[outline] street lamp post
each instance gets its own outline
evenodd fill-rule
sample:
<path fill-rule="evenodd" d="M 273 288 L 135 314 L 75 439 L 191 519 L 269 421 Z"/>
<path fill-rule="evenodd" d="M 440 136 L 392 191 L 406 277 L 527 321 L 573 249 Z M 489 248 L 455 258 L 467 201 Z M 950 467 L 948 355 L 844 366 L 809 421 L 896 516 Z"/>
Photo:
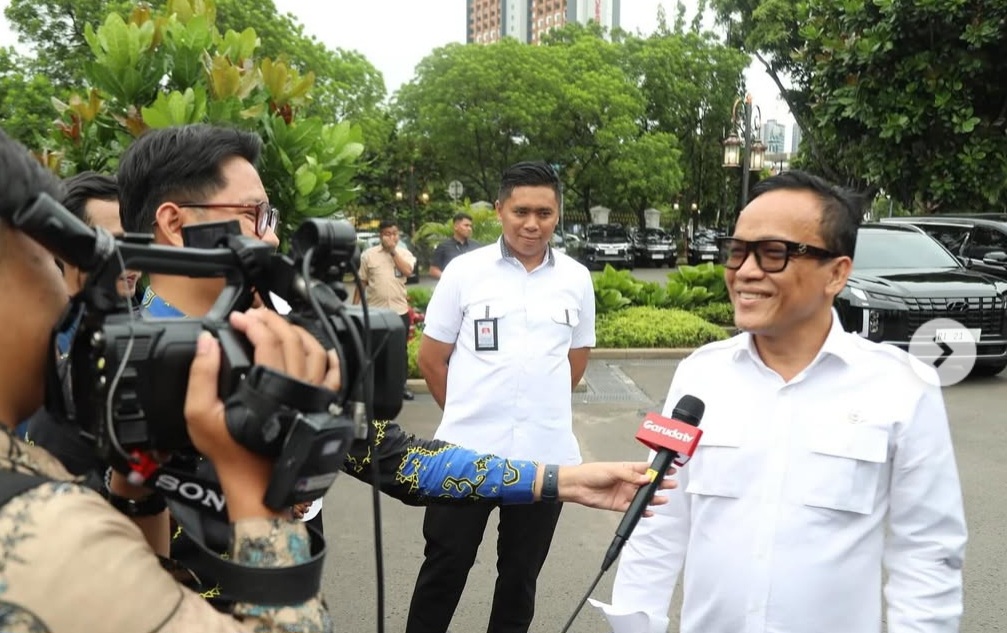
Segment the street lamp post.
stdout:
<path fill-rule="evenodd" d="M 739 167 L 739 154 L 742 173 L 741 209 L 747 206 L 751 171 L 761 171 L 764 165 L 766 146 L 758 136 L 761 125 L 761 112 L 757 106 L 753 105 L 751 95 L 747 94 L 744 99 L 736 99 L 732 109 L 732 132 L 724 141 L 724 166 L 730 168 Z M 738 104 L 743 104 L 743 140 L 737 136 L 738 118 Z"/>

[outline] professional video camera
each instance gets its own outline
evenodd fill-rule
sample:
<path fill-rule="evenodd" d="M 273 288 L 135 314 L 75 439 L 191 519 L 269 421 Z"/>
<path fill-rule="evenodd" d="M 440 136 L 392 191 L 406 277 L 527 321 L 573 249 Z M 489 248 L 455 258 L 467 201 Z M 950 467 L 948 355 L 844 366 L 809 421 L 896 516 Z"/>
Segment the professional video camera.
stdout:
<path fill-rule="evenodd" d="M 15 214 L 10 222 L 58 256 L 90 274 L 86 287 L 73 298 L 55 332 L 46 407 L 57 416 L 78 427 L 83 437 L 94 442 L 99 456 L 136 480 L 152 484 L 170 499 L 226 520 L 224 501 L 212 473 L 209 478 L 191 466 L 197 461 L 186 428 L 183 410 L 190 366 L 197 338 L 204 329 L 219 339 L 223 359 L 218 389 L 228 409 L 227 426 L 235 440 L 252 451 L 276 460 L 276 466 L 264 503 L 276 510 L 323 497 L 339 471 L 352 442 L 370 440 L 371 419 L 394 419 L 401 408 L 405 373 L 406 332 L 399 315 L 389 311 L 347 305 L 343 277 L 355 273 L 353 261 L 358 251 L 353 227 L 346 221 L 308 220 L 293 234 L 291 255 L 276 253 L 269 245 L 239 234 L 234 225 L 223 228 L 212 244 L 215 248 L 166 247 L 150 244 L 151 236 L 128 234 L 117 240 L 104 230 L 91 228 L 44 194 Z M 249 342 L 228 325 L 231 311 L 248 309 L 257 294 L 271 308 L 273 292 L 292 307 L 288 318 L 316 336 L 326 348 L 337 350 L 344 384 L 338 393 L 302 383 L 253 363 Z M 209 314 L 200 319 L 138 318 L 128 299 L 120 296 L 115 283 L 125 269 L 189 277 L 224 277 L 227 284 Z M 56 361 L 55 333 L 74 330 L 66 365 Z M 162 464 L 149 459 L 155 451 L 180 456 Z"/>

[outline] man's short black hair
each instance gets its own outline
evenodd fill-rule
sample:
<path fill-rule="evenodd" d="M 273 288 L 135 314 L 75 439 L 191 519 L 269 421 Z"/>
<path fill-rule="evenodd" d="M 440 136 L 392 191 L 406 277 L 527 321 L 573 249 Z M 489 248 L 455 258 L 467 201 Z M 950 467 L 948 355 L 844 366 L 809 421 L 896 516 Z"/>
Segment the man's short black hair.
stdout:
<path fill-rule="evenodd" d="M 378 228 L 379 233 L 389 228 L 397 228 L 399 223 L 393 218 L 386 218 L 380 221 Z"/>
<path fill-rule="evenodd" d="M 56 176 L 38 162 L 25 146 L 10 137 L 0 128 L 0 217 L 4 222 L 0 224 L 0 228 L 7 229 L 4 224 L 8 223 L 15 213 L 42 193 L 46 193 L 56 200 L 63 199 L 63 185 Z"/>
<path fill-rule="evenodd" d="M 524 186 L 545 186 L 553 188 L 558 202 L 560 198 L 560 181 L 558 175 L 551 165 L 543 161 L 524 161 L 511 166 L 502 174 L 500 186 L 497 198 L 498 202 L 502 203 L 510 196 L 514 188 Z"/>
<path fill-rule="evenodd" d="M 208 197 L 227 185 L 222 174 L 221 166 L 228 158 L 241 157 L 256 166 L 261 153 L 262 139 L 256 134 L 223 126 L 203 124 L 188 125 L 151 130 L 143 134 L 130 145 L 121 158 L 117 175 L 121 219 L 125 231 L 149 233 L 155 221 L 157 208 L 166 201 L 192 201 Z"/>
<path fill-rule="evenodd" d="M 472 216 L 464 212 L 458 212 L 453 217 L 453 223 L 457 223 L 464 220 L 473 221 Z"/>
<path fill-rule="evenodd" d="M 820 232 L 823 239 L 825 248 L 837 254 L 852 257 L 854 256 L 858 228 L 862 222 L 863 210 L 863 198 L 849 190 L 836 186 L 817 176 L 798 170 L 789 170 L 761 181 L 752 187 L 750 201 L 767 192 L 779 190 L 807 191 L 814 194 L 821 202 L 821 219 Z"/>
<path fill-rule="evenodd" d="M 85 171 L 64 180 L 65 194 L 62 199 L 62 203 L 65 208 L 89 225 L 93 225 L 93 221 L 89 216 L 86 209 L 86 205 L 89 200 L 97 200 L 118 203 L 119 189 L 113 177 L 91 171 Z"/>

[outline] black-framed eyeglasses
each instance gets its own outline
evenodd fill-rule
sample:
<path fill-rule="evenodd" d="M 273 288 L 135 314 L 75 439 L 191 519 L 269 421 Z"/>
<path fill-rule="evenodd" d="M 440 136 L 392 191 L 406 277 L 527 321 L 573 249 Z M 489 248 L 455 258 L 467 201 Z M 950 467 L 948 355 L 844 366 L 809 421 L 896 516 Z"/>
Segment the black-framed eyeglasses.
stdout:
<path fill-rule="evenodd" d="M 756 262 L 760 269 L 767 273 L 774 273 L 783 271 L 791 258 L 810 257 L 822 260 L 834 259 L 840 255 L 825 249 L 807 244 L 775 239 L 751 241 L 747 241 L 734 238 L 718 238 L 722 262 L 725 268 L 732 270 L 738 270 L 748 258 L 749 254 L 754 253 Z"/>
<path fill-rule="evenodd" d="M 202 208 L 238 209 L 255 210 L 255 220 L 254 224 L 256 236 L 261 238 L 270 230 L 275 231 L 279 217 L 279 211 L 267 202 L 263 201 L 256 203 L 195 203 L 189 202 L 177 204 L 181 207 Z"/>

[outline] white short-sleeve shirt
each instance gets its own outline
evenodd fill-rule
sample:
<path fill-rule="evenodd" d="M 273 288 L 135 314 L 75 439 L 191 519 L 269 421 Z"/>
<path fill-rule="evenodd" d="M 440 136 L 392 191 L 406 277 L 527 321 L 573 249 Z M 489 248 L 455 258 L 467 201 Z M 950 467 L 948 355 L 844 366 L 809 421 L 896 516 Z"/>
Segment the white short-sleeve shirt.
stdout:
<path fill-rule="evenodd" d="M 458 257 L 445 270 L 426 309 L 424 335 L 438 341 L 456 345 L 449 362 L 443 419 L 434 437 L 476 450 L 516 459 L 537 460 L 560 464 L 578 464 L 581 460 L 578 442 L 572 431 L 571 370 L 568 358 L 569 350 L 595 346 L 595 308 L 592 278 L 586 268 L 568 256 L 550 250 L 542 264 L 530 272 L 507 252 L 502 240 Z"/>

